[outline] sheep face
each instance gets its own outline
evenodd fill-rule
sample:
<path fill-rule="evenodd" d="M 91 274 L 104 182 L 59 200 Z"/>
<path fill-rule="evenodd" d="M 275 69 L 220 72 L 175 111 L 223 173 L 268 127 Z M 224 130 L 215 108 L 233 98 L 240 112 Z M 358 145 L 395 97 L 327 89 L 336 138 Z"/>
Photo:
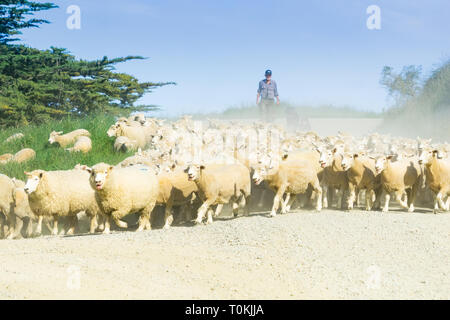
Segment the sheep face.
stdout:
<path fill-rule="evenodd" d="M 63 133 L 62 131 L 56 132 L 57 131 L 52 131 L 50 134 L 50 136 L 48 140 L 49 143 L 52 144 L 56 142 L 57 137 L 61 135 Z"/>
<path fill-rule="evenodd" d="M 354 159 L 359 156 L 356 154 L 344 154 L 342 155 L 341 156 L 342 160 L 341 161 L 341 166 L 344 171 L 345 171 L 349 170 L 352 166 L 354 162 Z"/>
<path fill-rule="evenodd" d="M 255 185 L 259 185 L 261 182 L 265 180 L 267 176 L 271 175 L 276 173 L 278 167 L 278 163 L 277 163 L 272 159 L 268 158 L 258 161 L 258 164 L 255 166 L 252 178 Z"/>
<path fill-rule="evenodd" d="M 117 132 L 118 125 L 111 125 L 109 129 L 107 131 L 107 135 L 110 137 L 112 137 L 116 135 L 116 130 Z"/>
<path fill-rule="evenodd" d="M 385 169 L 387 162 L 390 158 L 391 160 L 391 156 L 385 157 L 387 156 L 382 156 L 375 159 L 375 170 L 377 174 L 379 174 Z"/>
<path fill-rule="evenodd" d="M 432 157 L 434 157 L 438 159 L 440 159 L 444 158 L 443 153 L 439 150 L 432 150 L 430 149 L 428 150 L 425 149 L 420 151 L 418 160 L 419 164 L 428 164 Z"/>
<path fill-rule="evenodd" d="M 93 167 L 93 168 L 86 167 L 82 168 L 87 171 L 91 174 L 90 181 L 92 187 L 97 190 L 102 190 L 104 186 L 108 176 L 110 174 L 114 167 L 103 163 L 102 163 Z"/>
<path fill-rule="evenodd" d="M 27 181 L 24 188 L 24 191 L 28 194 L 35 192 L 45 172 L 41 170 L 37 170 L 30 173 L 28 172 L 24 172 L 27 176 Z"/>
<path fill-rule="evenodd" d="M 331 165 L 332 159 L 335 152 L 335 148 L 334 150 L 324 149 L 317 149 L 320 155 L 319 160 L 319 164 L 320 164 L 322 168 L 324 168 L 330 165 Z"/>
<path fill-rule="evenodd" d="M 185 171 L 188 175 L 188 180 L 190 181 L 194 181 L 200 178 L 201 170 L 205 169 L 205 167 L 204 165 L 192 164 L 194 165 L 189 165 Z"/>

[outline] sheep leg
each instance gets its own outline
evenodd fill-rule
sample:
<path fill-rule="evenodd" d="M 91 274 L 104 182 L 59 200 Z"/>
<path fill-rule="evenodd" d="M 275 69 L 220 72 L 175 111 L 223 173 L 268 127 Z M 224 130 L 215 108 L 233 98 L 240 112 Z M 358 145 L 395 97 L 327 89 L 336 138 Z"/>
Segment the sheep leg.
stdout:
<path fill-rule="evenodd" d="M 42 234 L 42 227 L 43 217 L 42 215 L 38 217 L 38 220 L 37 225 L 35 230 L 35 234 L 38 236 Z"/>
<path fill-rule="evenodd" d="M 349 195 L 347 204 L 348 208 L 348 210 L 352 210 L 354 206 L 356 195 L 355 186 L 353 184 L 349 183 Z"/>
<path fill-rule="evenodd" d="M 419 182 L 416 183 L 416 184 L 412 186 L 409 197 L 408 198 L 408 203 L 409 209 L 408 207 L 408 212 L 414 212 L 414 204 L 417 193 L 417 191 L 419 187 Z"/>
<path fill-rule="evenodd" d="M 232 206 L 232 212 L 234 217 L 237 217 L 238 215 L 239 204 L 235 201 L 233 201 Z"/>
<path fill-rule="evenodd" d="M 127 229 L 129 224 L 119 219 L 125 215 L 125 213 L 118 210 L 116 211 L 114 211 L 111 213 L 111 217 L 112 219 L 119 228 Z"/>
<path fill-rule="evenodd" d="M 66 234 L 68 235 L 72 235 L 76 232 L 75 231 L 78 221 L 78 219 L 76 215 L 72 217 L 69 217 L 68 226 L 68 228 Z"/>
<path fill-rule="evenodd" d="M 151 229 L 150 217 L 153 210 L 156 204 L 156 201 L 154 201 L 147 206 L 147 207 L 142 210 L 139 220 L 139 226 L 137 230 L 136 231 L 138 232 Z"/>
<path fill-rule="evenodd" d="M 291 196 L 289 200 L 285 205 L 285 213 L 288 213 L 289 212 L 291 208 L 293 203 L 294 203 L 296 199 L 295 195 L 294 197 Z"/>
<path fill-rule="evenodd" d="M 109 215 L 105 217 L 104 225 L 104 229 L 102 233 L 104 234 L 108 234 L 110 233 L 111 219 L 113 219 Z"/>
<path fill-rule="evenodd" d="M 447 202 L 446 204 L 443 200 L 443 193 L 440 191 L 439 191 L 436 196 L 436 199 L 438 203 L 440 208 L 441 208 L 441 210 L 445 211 L 449 210 L 447 208 Z"/>
<path fill-rule="evenodd" d="M 195 221 L 196 224 L 201 224 L 206 213 L 210 206 L 212 205 L 213 201 L 214 200 L 208 199 L 201 205 L 202 206 L 198 209 L 197 216 L 197 217 Z"/>
<path fill-rule="evenodd" d="M 170 197 L 167 202 L 165 208 L 165 215 L 164 219 L 165 223 L 163 229 L 169 229 L 173 222 L 173 218 L 172 211 L 173 202 L 172 197 Z"/>
<path fill-rule="evenodd" d="M 382 210 L 382 212 L 386 212 L 385 213 L 389 211 L 389 205 L 390 197 L 391 197 L 389 192 L 386 192 L 385 195 L 385 201 L 384 206 Z"/>
<path fill-rule="evenodd" d="M 53 218 L 53 226 L 52 230 L 51 235 L 56 236 L 54 235 L 58 235 L 58 218 L 59 217 L 55 216 Z"/>
<path fill-rule="evenodd" d="M 328 208 L 328 186 L 324 185 L 322 187 L 322 207 L 324 208 Z"/>
<path fill-rule="evenodd" d="M 286 208 L 288 204 L 289 203 L 291 198 L 291 194 L 290 193 L 286 193 L 285 199 L 281 201 L 281 213 L 283 214 L 287 213 L 289 209 Z"/>
<path fill-rule="evenodd" d="M 375 199 L 372 208 L 375 210 L 380 210 L 381 206 L 381 196 L 382 198 L 383 189 L 381 187 L 377 187 L 377 189 L 375 189 Z"/>
<path fill-rule="evenodd" d="M 98 226 L 97 217 L 98 216 L 94 215 L 90 217 L 90 228 L 89 233 L 94 234 Z"/>
<path fill-rule="evenodd" d="M 214 217 L 220 216 L 219 215 L 221 212 L 223 208 L 223 204 L 218 204 L 216 207 L 215 211 L 214 212 Z"/>
<path fill-rule="evenodd" d="M 21 238 L 21 231 L 23 227 L 23 220 L 18 217 L 15 217 L 15 222 L 14 227 L 11 231 L 10 236 L 9 234 L 8 239 L 16 239 Z"/>
<path fill-rule="evenodd" d="M 270 215 L 270 217 L 275 217 L 277 213 L 277 211 L 283 199 L 283 195 L 286 189 L 286 187 L 285 185 L 281 185 L 276 194 L 274 198 L 273 205 Z"/>
<path fill-rule="evenodd" d="M 30 238 L 31 237 L 33 232 L 32 227 L 32 219 L 28 217 L 25 217 L 24 220 L 24 228 L 25 232 L 24 235 L 26 238 Z"/>
<path fill-rule="evenodd" d="M 372 209 L 373 203 L 373 199 L 375 194 L 374 190 L 368 189 L 366 189 L 365 196 L 366 211 L 370 211 Z"/>
<path fill-rule="evenodd" d="M 212 224 L 213 222 L 213 211 L 210 207 L 207 212 L 207 220 L 206 224 Z"/>
<path fill-rule="evenodd" d="M 396 200 L 400 205 L 402 208 L 407 209 L 408 209 L 407 197 L 406 195 L 406 199 L 402 199 L 404 192 L 397 191 L 396 193 L 395 191 L 395 196 Z"/>

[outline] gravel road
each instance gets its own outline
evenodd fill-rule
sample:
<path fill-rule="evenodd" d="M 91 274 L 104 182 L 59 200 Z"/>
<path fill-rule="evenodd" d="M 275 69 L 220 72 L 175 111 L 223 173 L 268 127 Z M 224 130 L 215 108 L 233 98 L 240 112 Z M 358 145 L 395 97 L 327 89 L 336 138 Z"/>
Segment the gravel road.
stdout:
<path fill-rule="evenodd" d="M 319 212 L 297 211 L 271 218 L 259 213 L 233 219 L 224 218 L 206 226 L 186 226 L 174 227 L 170 230 L 153 230 L 140 233 L 118 232 L 108 235 L 91 235 L 44 237 L 33 239 L 0 241 L 0 299 L 30 298 L 37 299 L 135 299 L 387 299 L 450 299 L 450 214 L 408 213 L 393 212 L 389 213 L 354 211 L 350 213 L 330 210 Z"/>

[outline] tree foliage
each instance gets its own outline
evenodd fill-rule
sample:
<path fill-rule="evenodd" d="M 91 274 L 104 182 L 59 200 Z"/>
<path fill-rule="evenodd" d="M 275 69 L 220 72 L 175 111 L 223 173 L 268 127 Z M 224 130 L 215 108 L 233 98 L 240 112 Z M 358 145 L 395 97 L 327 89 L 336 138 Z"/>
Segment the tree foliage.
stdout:
<path fill-rule="evenodd" d="M 404 67 L 400 73 L 395 73 L 392 67 L 386 66 L 383 68 L 380 83 L 383 86 L 387 89 L 389 94 L 396 102 L 398 104 L 406 102 L 409 99 L 417 95 L 421 87 L 420 83 L 421 71 L 421 67 L 419 66 L 410 65 Z"/>
<path fill-rule="evenodd" d="M 47 21 L 40 19 L 28 19 L 24 17 L 38 11 L 57 7 L 50 3 L 41 3 L 19 0 L 10 0 L 0 6 L 0 126 L 45 122 L 51 118 L 60 118 L 67 115 L 80 116 L 101 112 L 113 114 L 127 114 L 134 111 L 144 111 L 153 110 L 157 107 L 150 105 L 136 105 L 137 101 L 145 94 L 158 87 L 175 83 L 169 82 L 139 82 L 137 78 L 125 73 L 115 72 L 115 65 L 129 60 L 144 59 L 140 56 L 130 56 L 111 59 L 105 57 L 101 59 L 90 61 L 77 59 L 65 49 L 52 47 L 47 50 L 40 50 L 21 45 L 15 45 L 8 43 L 17 39 L 10 37 L 19 34 L 21 29 L 36 26 Z"/>
<path fill-rule="evenodd" d="M 0 9 L 0 43 L 7 43 L 19 40 L 19 39 L 13 37 L 21 34 L 21 30 L 26 28 L 37 27 L 43 23 L 49 23 L 46 19 L 38 19 L 30 16 L 39 11 L 52 9 L 58 7 L 52 3 L 42 3 L 33 1 L 19 0 L 1 0 Z"/>

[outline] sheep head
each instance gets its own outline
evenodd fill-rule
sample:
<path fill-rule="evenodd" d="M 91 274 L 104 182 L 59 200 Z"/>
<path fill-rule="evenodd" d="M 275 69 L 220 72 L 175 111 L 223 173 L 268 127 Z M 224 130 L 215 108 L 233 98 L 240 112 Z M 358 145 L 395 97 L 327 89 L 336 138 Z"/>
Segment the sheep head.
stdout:
<path fill-rule="evenodd" d="M 82 168 L 91 174 L 90 178 L 91 187 L 97 190 L 102 190 L 109 175 L 114 168 L 114 166 L 104 163 L 99 163 L 91 168 L 87 167 L 88 166 Z"/>
<path fill-rule="evenodd" d="M 201 174 L 201 171 L 205 169 L 205 165 L 199 164 L 191 164 L 190 166 L 189 164 L 185 171 L 188 175 L 188 179 L 189 181 L 193 181 L 198 180 Z"/>
<path fill-rule="evenodd" d="M 49 143 L 52 144 L 55 142 L 56 142 L 57 137 L 61 135 L 63 132 L 64 131 L 55 132 L 57 131 L 52 131 L 50 134 L 50 136 L 48 140 Z"/>
<path fill-rule="evenodd" d="M 27 177 L 27 180 L 24 189 L 24 191 L 28 194 L 35 192 L 41 180 L 44 176 L 45 175 L 45 171 L 41 170 L 35 170 L 31 172 L 24 172 Z"/>

